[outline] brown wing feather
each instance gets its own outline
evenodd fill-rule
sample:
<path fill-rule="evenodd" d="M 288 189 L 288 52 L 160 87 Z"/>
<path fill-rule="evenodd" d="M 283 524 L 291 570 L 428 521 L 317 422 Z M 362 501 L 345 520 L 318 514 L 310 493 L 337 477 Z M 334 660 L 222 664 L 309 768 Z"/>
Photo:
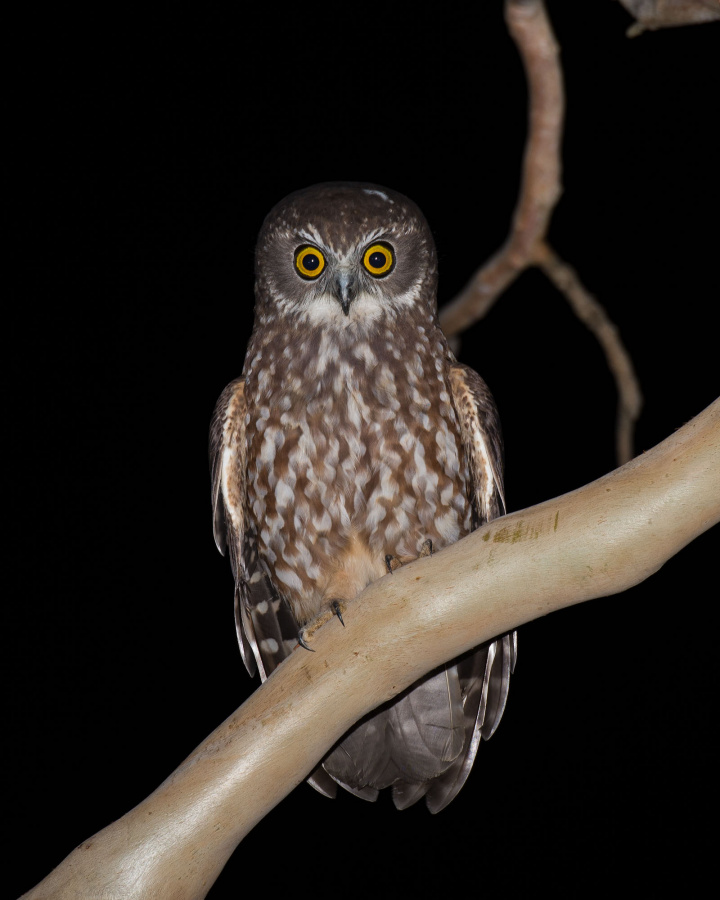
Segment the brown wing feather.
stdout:
<path fill-rule="evenodd" d="M 449 375 L 453 400 L 460 424 L 462 440 L 472 475 L 474 490 L 473 506 L 479 525 L 491 520 L 506 511 L 503 483 L 503 454 L 502 435 L 496 407 L 490 391 L 482 378 L 473 370 L 462 364 L 451 366 Z"/>
<path fill-rule="evenodd" d="M 235 598 L 235 619 L 241 654 L 250 675 L 254 675 L 257 666 L 263 681 L 289 653 L 297 642 L 297 625 L 290 611 L 274 590 L 268 578 L 259 566 L 252 542 L 246 531 L 245 506 L 246 502 L 247 455 L 245 381 L 241 378 L 230 383 L 222 393 L 215 407 L 210 430 L 210 454 L 215 542 L 222 555 L 229 548 L 230 561 L 236 583 Z"/>
<path fill-rule="evenodd" d="M 229 547 L 231 567 L 236 584 L 235 595 L 235 619 L 239 644 L 243 660 L 250 675 L 254 675 L 259 654 L 247 608 L 248 578 L 243 562 L 243 548 L 245 533 L 246 456 L 245 423 L 246 406 L 243 379 L 236 379 L 225 388 L 217 401 L 211 422 L 209 445 L 214 538 L 219 551 L 224 555 Z"/>
<path fill-rule="evenodd" d="M 246 408 L 244 379 L 236 379 L 227 386 L 218 399 L 211 422 L 209 450 L 211 469 L 213 515 L 215 541 L 223 556 L 229 546 L 233 573 L 237 578 L 242 562 L 242 549 L 245 527 L 246 459 L 245 420 Z"/>

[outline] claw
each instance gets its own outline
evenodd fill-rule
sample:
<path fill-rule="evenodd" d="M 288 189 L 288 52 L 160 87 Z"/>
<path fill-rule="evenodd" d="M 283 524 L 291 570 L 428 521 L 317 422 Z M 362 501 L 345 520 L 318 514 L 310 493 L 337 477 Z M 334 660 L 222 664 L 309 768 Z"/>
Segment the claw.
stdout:
<path fill-rule="evenodd" d="M 432 556 L 433 552 L 433 545 L 431 539 L 428 539 L 423 542 L 419 553 L 418 558 Z"/>
<path fill-rule="evenodd" d="M 304 638 L 302 628 L 298 632 L 298 642 L 300 646 L 311 652 L 315 652 L 313 648 L 308 645 Z"/>
<path fill-rule="evenodd" d="M 393 573 L 395 569 L 399 568 L 402 564 L 399 558 L 390 554 L 385 556 L 385 562 L 388 573 L 391 574 Z"/>
<path fill-rule="evenodd" d="M 332 609 L 334 613 L 338 618 L 343 626 L 344 628 L 345 624 L 343 619 L 342 612 L 340 604 L 336 599 L 330 603 Z"/>

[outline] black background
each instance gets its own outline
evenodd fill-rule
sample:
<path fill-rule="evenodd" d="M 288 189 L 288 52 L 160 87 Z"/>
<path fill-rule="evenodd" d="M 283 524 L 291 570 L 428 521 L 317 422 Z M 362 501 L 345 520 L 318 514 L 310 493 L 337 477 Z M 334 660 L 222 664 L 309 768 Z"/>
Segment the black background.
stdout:
<path fill-rule="evenodd" d="M 6 859 L 12 895 L 31 887 L 78 844 L 145 798 L 253 689 L 235 646 L 230 567 L 216 552 L 211 534 L 206 438 L 212 407 L 223 386 L 240 372 L 252 318 L 253 246 L 263 216 L 285 193 L 322 180 L 368 180 L 403 191 L 421 205 L 437 238 L 441 303 L 448 301 L 504 239 L 515 200 L 525 129 L 525 85 L 519 59 L 503 25 L 501 4 L 412 3 L 350 7 L 312 5 L 222 14 L 181 4 L 55 9 L 17 27 L 17 166 L 10 172 L 21 199 L 15 226 L 20 286 L 8 311 L 9 505 L 6 698 L 10 708 Z M 388 795 L 372 806 L 345 794 L 332 803 L 302 784 L 245 839 L 209 895 L 237 897 L 250 877 L 272 895 L 308 888 L 321 897 L 363 893 L 564 890 L 583 896 L 593 888 L 695 892 L 716 850 L 704 817 L 715 808 L 714 635 L 707 617 L 716 604 L 717 529 L 700 537 L 642 586 L 522 626 L 516 674 L 502 726 L 480 753 L 467 785 L 448 810 L 433 818 L 421 805 L 397 814 Z M 550 239 L 612 315 L 634 360 L 647 401 L 638 431 L 638 452 L 650 448 L 703 409 L 717 394 L 717 112 L 719 27 L 701 26 L 624 38 L 630 19 L 617 2 L 548 3 L 563 52 L 568 101 L 563 198 L 553 220 Z M 505 429 L 509 508 L 520 509 L 585 484 L 613 468 L 615 389 L 598 345 L 540 274 L 530 271 L 463 340 L 462 358 L 480 371 L 495 393 Z"/>

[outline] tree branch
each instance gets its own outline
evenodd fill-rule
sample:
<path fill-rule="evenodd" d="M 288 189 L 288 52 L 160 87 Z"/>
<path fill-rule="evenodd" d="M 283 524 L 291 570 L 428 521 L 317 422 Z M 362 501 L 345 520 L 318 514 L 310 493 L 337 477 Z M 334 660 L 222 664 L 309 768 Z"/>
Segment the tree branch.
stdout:
<path fill-rule="evenodd" d="M 560 150 L 564 112 L 564 94 L 558 47 L 543 3 L 536 0 L 530 3 L 510 0 L 506 4 L 506 21 L 522 59 L 526 74 L 529 96 L 529 127 L 523 163 L 522 183 L 510 233 L 504 245 L 480 268 L 460 294 L 440 310 L 440 323 L 447 336 L 454 336 L 485 316 L 499 296 L 531 262 L 536 244 L 545 237 L 552 212 L 562 192 Z"/>
<path fill-rule="evenodd" d="M 336 740 L 358 719 L 438 665 L 518 625 L 570 605 L 625 590 L 657 571 L 671 556 L 720 519 L 720 399 L 661 444 L 621 468 L 576 491 L 497 520 L 429 559 L 420 560 L 374 583 L 348 606 L 344 630 L 335 619 L 318 631 L 313 653 L 297 651 L 146 800 L 78 848 L 25 898 L 113 897 L 175 899 L 204 897 L 236 846 L 258 821 L 305 778 Z"/>
<path fill-rule="evenodd" d="M 621 463 L 629 461 L 633 455 L 633 441 L 634 427 L 642 408 L 643 398 L 632 365 L 630 357 L 622 342 L 618 330 L 603 307 L 582 284 L 575 270 L 561 259 L 547 244 L 540 243 L 535 252 L 535 263 L 553 283 L 568 301 L 575 314 L 594 335 L 604 351 L 608 365 L 614 377 L 619 398 L 616 425 L 616 459 Z"/>
<path fill-rule="evenodd" d="M 452 337 L 485 316 L 502 292 L 528 267 L 538 265 L 566 297 L 572 308 L 600 342 L 616 382 L 619 398 L 616 432 L 616 460 L 621 464 L 632 458 L 634 427 L 642 407 L 642 396 L 630 356 L 619 338 L 617 329 L 600 303 L 583 288 L 575 272 L 555 255 L 546 241 L 551 215 L 562 193 L 560 152 L 564 117 L 564 90 L 558 47 L 542 0 L 506 0 L 506 21 L 524 64 L 529 92 L 529 126 L 524 158 L 521 189 L 508 239 L 490 260 L 481 267 L 460 294 L 440 311 L 440 323 L 447 336 Z"/>

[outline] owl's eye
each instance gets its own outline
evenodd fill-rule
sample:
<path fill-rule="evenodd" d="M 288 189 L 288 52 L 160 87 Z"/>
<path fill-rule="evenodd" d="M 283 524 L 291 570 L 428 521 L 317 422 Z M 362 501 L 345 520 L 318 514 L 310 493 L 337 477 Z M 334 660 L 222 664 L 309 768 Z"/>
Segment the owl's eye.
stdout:
<path fill-rule="evenodd" d="M 307 245 L 303 245 L 296 250 L 295 255 L 295 265 L 298 272 L 303 278 L 313 280 L 319 277 L 326 265 L 324 256 L 320 250 L 315 247 Z"/>
<path fill-rule="evenodd" d="M 373 244 L 367 248 L 363 256 L 363 264 L 368 272 L 376 278 L 382 278 L 389 274 L 393 269 L 395 262 L 394 252 L 391 246 L 384 242 L 380 242 Z"/>

